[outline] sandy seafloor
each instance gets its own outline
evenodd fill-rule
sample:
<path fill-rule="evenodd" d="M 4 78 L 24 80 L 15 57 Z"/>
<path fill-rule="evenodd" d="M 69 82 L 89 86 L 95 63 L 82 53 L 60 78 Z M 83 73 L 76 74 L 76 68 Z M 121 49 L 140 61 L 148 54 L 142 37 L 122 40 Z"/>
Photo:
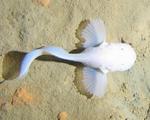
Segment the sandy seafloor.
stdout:
<path fill-rule="evenodd" d="M 107 30 L 107 42 L 120 42 L 122 39 L 127 42 L 132 44 L 137 54 L 137 59 L 133 68 L 125 72 L 108 73 L 108 83 L 107 92 L 104 97 L 100 98 L 96 97 L 88 97 L 77 89 L 78 88 L 73 81 L 78 78 L 76 72 L 76 67 L 65 63 L 61 63 L 50 61 L 40 61 L 38 60 L 34 61 L 27 76 L 21 80 L 15 80 L 6 82 L 0 85 L 0 120 L 57 120 L 57 117 L 60 112 L 67 112 L 68 116 L 68 120 L 150 120 L 150 0 L 50 0 L 49 6 L 45 7 L 31 0 L 0 0 L 0 71 L 1 79 L 10 79 L 14 75 L 22 55 L 20 52 L 26 52 L 42 46 L 53 45 L 61 47 L 69 51 L 76 49 L 76 44 L 80 41 L 75 34 L 80 22 L 86 19 L 90 19 L 101 18 L 105 23 Z"/>

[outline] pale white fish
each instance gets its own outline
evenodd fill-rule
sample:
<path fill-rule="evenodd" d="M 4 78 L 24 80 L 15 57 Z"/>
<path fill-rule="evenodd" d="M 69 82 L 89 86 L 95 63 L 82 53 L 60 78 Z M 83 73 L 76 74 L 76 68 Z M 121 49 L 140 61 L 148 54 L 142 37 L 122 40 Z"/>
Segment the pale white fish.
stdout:
<path fill-rule="evenodd" d="M 85 65 L 83 72 L 84 78 L 83 83 L 87 91 L 96 96 L 102 96 L 105 94 L 107 83 L 107 75 L 105 75 L 109 72 L 118 71 L 124 71 L 130 69 L 133 65 L 136 59 L 136 54 L 134 50 L 129 44 L 123 43 L 110 43 L 110 44 L 106 42 L 106 32 L 104 24 L 102 20 L 91 20 L 90 22 L 82 32 L 81 34 L 85 41 L 82 46 L 86 49 L 82 52 L 77 54 L 73 54 L 69 53 L 63 49 L 58 47 L 50 46 L 34 50 L 26 54 L 21 64 L 19 78 L 21 78 L 26 75 L 29 69 L 29 67 L 34 59 L 42 55 L 52 55 L 58 58 L 59 58 L 76 62 L 79 62 Z"/>

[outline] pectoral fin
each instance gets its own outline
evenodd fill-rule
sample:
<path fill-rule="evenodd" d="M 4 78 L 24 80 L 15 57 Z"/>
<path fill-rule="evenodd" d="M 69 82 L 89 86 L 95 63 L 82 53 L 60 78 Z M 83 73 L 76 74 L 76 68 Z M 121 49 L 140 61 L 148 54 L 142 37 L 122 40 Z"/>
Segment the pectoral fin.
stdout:
<path fill-rule="evenodd" d="M 85 40 L 85 43 L 84 41 L 83 46 L 84 48 L 97 46 L 98 45 L 105 41 L 106 39 L 106 33 L 105 26 L 102 20 L 91 20 L 90 22 L 86 27 L 81 34 L 82 36 Z"/>
<path fill-rule="evenodd" d="M 99 70 L 94 69 L 89 67 L 84 67 L 83 72 L 84 78 L 83 83 L 87 91 L 92 94 L 96 96 L 102 97 L 105 93 L 107 84 L 106 74 L 103 73 Z"/>

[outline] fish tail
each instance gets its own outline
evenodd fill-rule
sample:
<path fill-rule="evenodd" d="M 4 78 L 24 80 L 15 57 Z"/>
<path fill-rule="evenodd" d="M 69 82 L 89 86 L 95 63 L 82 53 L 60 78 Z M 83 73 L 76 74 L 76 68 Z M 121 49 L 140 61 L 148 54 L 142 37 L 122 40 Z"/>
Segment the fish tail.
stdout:
<path fill-rule="evenodd" d="M 65 59 L 63 60 L 68 60 L 78 62 L 80 62 L 82 57 L 80 54 L 69 54 L 68 52 L 61 48 L 52 46 L 48 46 L 50 47 L 45 47 L 38 49 L 32 51 L 26 54 L 24 57 L 20 67 L 19 76 L 18 75 L 17 79 L 23 78 L 28 72 L 30 66 L 33 60 L 42 55 L 52 55 L 58 58 Z"/>
<path fill-rule="evenodd" d="M 42 55 L 43 55 L 43 53 L 41 49 L 38 49 L 34 50 L 30 52 L 25 55 L 20 66 L 19 77 L 18 75 L 17 79 L 23 78 L 28 72 L 30 66 L 33 60 Z"/>

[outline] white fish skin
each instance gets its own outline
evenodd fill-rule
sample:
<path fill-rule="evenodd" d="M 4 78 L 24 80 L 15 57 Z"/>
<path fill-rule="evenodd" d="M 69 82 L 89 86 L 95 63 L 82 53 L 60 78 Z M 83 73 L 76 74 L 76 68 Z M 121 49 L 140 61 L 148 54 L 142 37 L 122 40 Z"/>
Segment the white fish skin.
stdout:
<path fill-rule="evenodd" d="M 17 79 L 20 79 L 24 77 L 28 72 L 30 66 L 33 60 L 42 55 L 43 55 L 43 52 L 39 49 L 35 49 L 37 50 L 34 50 L 25 55 L 22 62 L 20 66 L 19 77 L 18 75 Z"/>
<path fill-rule="evenodd" d="M 25 55 L 25 56 L 21 64 L 19 77 L 17 78 L 21 78 L 27 74 L 29 67 L 34 59 L 42 55 L 52 55 L 59 58 L 66 60 L 77 62 L 80 62 L 85 65 L 83 72 L 84 77 L 83 84 L 84 84 L 87 91 L 96 96 L 102 97 L 105 93 L 107 84 L 107 78 L 106 74 L 109 72 L 120 71 L 124 71 L 129 69 L 134 65 L 136 58 L 136 54 L 134 50 L 129 44 L 123 43 L 110 43 L 110 44 L 105 41 L 106 37 L 106 33 L 104 24 L 102 20 L 92 20 L 82 32 L 82 36 L 85 40 L 86 41 L 82 44 L 85 49 L 84 51 L 78 54 L 71 54 L 61 48 L 52 46 L 45 47 L 38 49 L 32 51 Z"/>
<path fill-rule="evenodd" d="M 93 68 L 106 69 L 106 70 L 114 72 L 115 71 L 124 71 L 130 69 L 133 65 L 136 59 L 136 55 L 134 50 L 129 44 L 123 43 L 113 43 L 109 44 L 107 43 L 103 43 L 103 44 L 97 47 L 95 47 L 87 48 L 83 53 L 86 55 L 84 56 L 88 56 L 85 61 L 82 61 L 82 63 Z"/>

